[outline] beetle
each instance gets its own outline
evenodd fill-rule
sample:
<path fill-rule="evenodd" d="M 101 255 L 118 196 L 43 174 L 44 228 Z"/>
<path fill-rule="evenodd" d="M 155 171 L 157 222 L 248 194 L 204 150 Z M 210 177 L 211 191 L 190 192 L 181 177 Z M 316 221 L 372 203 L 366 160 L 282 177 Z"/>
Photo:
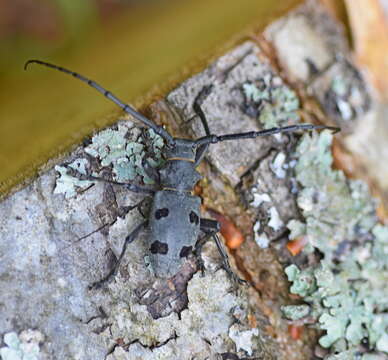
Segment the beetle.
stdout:
<path fill-rule="evenodd" d="M 214 240 L 222 257 L 225 270 L 236 280 L 241 281 L 231 270 L 227 255 L 217 234 L 221 228 L 217 221 L 200 217 L 200 210 L 201 198 L 192 194 L 197 182 L 202 178 L 196 169 L 204 158 L 210 145 L 225 141 L 231 141 L 241 139 L 247 139 L 300 130 L 329 129 L 336 133 L 340 128 L 322 125 L 300 124 L 263 130 L 221 135 L 211 134 L 205 115 L 201 108 L 201 103 L 211 90 L 211 86 L 205 86 L 197 96 L 193 105 L 193 110 L 200 119 L 206 135 L 196 139 L 175 138 L 169 132 L 140 113 L 94 81 L 87 78 L 80 74 L 59 66 L 40 60 L 28 60 L 25 65 L 25 69 L 33 63 L 45 66 L 63 72 L 76 78 L 94 88 L 125 111 L 164 139 L 166 145 L 164 155 L 166 162 L 159 170 L 152 169 L 144 163 L 147 174 L 157 182 L 158 190 L 136 184 L 115 182 L 89 175 L 86 179 L 95 180 L 101 180 L 125 186 L 131 191 L 153 195 L 153 199 L 149 219 L 139 224 L 126 238 L 120 255 L 111 271 L 101 280 L 92 285 L 98 287 L 115 274 L 129 244 L 134 241 L 140 231 L 146 227 L 150 228 L 150 261 L 156 276 L 162 278 L 169 278 L 177 274 L 183 259 L 193 252 L 199 253 L 204 243 L 210 238 Z M 205 233 L 205 237 L 199 238 L 201 231 Z"/>

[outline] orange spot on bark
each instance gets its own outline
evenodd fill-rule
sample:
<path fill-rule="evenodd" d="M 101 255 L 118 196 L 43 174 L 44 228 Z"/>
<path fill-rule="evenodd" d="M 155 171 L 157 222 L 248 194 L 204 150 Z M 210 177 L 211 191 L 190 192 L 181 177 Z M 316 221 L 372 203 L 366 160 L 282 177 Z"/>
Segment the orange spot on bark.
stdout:
<path fill-rule="evenodd" d="M 299 326 L 292 324 L 291 323 L 288 327 L 288 331 L 290 335 L 293 340 L 299 340 L 301 337 L 304 329 L 303 326 Z"/>
<path fill-rule="evenodd" d="M 294 256 L 295 256 L 300 253 L 303 249 L 307 242 L 307 241 L 306 237 L 302 236 L 302 237 L 297 238 L 288 242 L 286 246 L 290 253 Z"/>
<path fill-rule="evenodd" d="M 207 208 L 207 210 L 213 218 L 215 218 L 220 224 L 221 229 L 219 230 L 224 238 L 229 249 L 236 249 L 241 246 L 244 241 L 244 237 L 242 233 L 232 221 L 228 217 L 221 214 L 213 209 Z"/>

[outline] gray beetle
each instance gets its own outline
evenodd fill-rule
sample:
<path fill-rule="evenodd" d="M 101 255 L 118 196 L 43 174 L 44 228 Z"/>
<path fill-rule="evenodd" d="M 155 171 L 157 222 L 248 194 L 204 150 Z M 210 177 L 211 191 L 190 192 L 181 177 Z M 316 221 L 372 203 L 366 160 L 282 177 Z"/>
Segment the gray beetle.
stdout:
<path fill-rule="evenodd" d="M 28 60 L 25 65 L 25 70 L 31 62 L 43 65 L 66 73 L 86 83 L 101 93 L 139 121 L 153 130 L 165 140 L 166 146 L 164 166 L 157 171 L 149 167 L 144 163 L 146 172 L 158 183 L 158 189 L 151 189 L 147 187 L 133 184 L 125 184 L 90 176 L 86 179 L 107 181 L 112 183 L 126 186 L 128 190 L 154 195 L 149 219 L 138 225 L 126 239 L 121 253 L 115 265 L 106 277 L 92 285 L 99 286 L 115 274 L 128 244 L 132 242 L 143 228 L 148 226 L 150 230 L 150 259 L 156 277 L 169 278 L 176 274 L 184 258 L 193 252 L 198 254 L 202 246 L 208 239 L 213 238 L 222 256 L 225 270 L 237 280 L 241 281 L 231 270 L 226 253 L 217 235 L 219 231 L 219 225 L 217 221 L 200 217 L 200 207 L 201 199 L 197 196 L 192 195 L 195 184 L 201 179 L 201 175 L 195 170 L 203 159 L 208 149 L 209 145 L 224 141 L 242 139 L 248 139 L 280 133 L 291 132 L 298 130 L 329 129 L 335 132 L 341 130 L 335 127 L 320 125 L 302 124 L 256 131 L 223 135 L 219 136 L 210 133 L 206 118 L 201 108 L 203 100 L 211 90 L 211 86 L 205 86 L 194 101 L 193 109 L 202 122 L 206 135 L 194 140 L 173 137 L 163 128 L 141 114 L 95 82 L 77 73 L 56 65 L 38 60 Z M 206 236 L 200 239 L 200 231 L 204 232 Z"/>

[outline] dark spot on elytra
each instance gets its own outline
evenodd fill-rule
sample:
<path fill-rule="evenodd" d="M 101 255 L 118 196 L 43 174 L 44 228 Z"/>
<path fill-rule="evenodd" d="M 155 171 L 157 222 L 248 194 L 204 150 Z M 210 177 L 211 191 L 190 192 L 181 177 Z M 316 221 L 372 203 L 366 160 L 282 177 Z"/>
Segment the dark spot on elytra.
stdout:
<path fill-rule="evenodd" d="M 192 246 L 183 246 L 180 252 L 180 256 L 181 258 L 183 257 L 187 257 L 192 251 Z"/>
<path fill-rule="evenodd" d="M 169 210 L 166 208 L 161 208 L 163 209 L 159 209 L 155 211 L 155 218 L 158 220 L 164 217 L 167 217 L 169 213 Z"/>
<path fill-rule="evenodd" d="M 160 254 L 164 255 L 168 253 L 168 245 L 157 240 L 151 244 L 150 250 L 152 254 Z"/>
<path fill-rule="evenodd" d="M 199 218 L 197 214 L 193 211 L 191 211 L 189 215 L 189 218 L 191 223 L 195 223 L 195 225 L 198 225 L 199 221 Z"/>
<path fill-rule="evenodd" d="M 237 360 L 241 359 L 235 354 L 231 353 L 223 353 L 222 355 L 221 353 L 222 360 Z"/>

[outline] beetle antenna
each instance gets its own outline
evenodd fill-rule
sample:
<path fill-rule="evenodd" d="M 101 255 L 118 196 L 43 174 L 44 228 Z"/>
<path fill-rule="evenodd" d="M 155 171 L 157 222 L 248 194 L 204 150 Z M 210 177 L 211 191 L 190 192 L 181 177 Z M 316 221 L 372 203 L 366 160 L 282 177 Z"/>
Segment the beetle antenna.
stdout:
<path fill-rule="evenodd" d="M 120 107 L 125 111 L 141 122 L 145 125 L 152 129 L 156 133 L 162 137 L 171 145 L 175 144 L 175 140 L 163 127 L 159 126 L 149 119 L 137 111 L 129 105 L 124 103 L 109 91 L 104 88 L 94 81 L 87 78 L 80 74 L 67 69 L 63 67 L 39 60 L 31 59 L 25 63 L 24 67 L 25 71 L 31 63 L 34 63 L 52 68 L 65 73 L 74 77 L 78 79 L 87 84 L 101 93 Z"/>
<path fill-rule="evenodd" d="M 336 133 L 341 130 L 339 127 L 335 127 L 322 125 L 302 124 L 288 126 L 276 128 L 272 128 L 260 131 L 254 131 L 241 133 L 221 135 L 222 136 L 212 135 L 208 135 L 200 138 L 195 141 L 195 146 L 198 146 L 206 144 L 212 144 L 220 142 L 229 140 L 248 139 L 253 139 L 257 137 L 264 136 L 272 135 L 280 133 L 292 132 L 300 130 L 328 129 Z"/>

